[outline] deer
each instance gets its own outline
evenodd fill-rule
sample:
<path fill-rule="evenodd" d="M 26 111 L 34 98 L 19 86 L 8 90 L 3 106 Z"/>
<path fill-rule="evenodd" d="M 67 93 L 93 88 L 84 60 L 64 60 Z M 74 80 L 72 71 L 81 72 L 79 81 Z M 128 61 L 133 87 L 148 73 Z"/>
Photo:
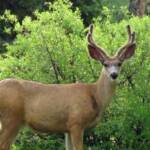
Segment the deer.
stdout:
<path fill-rule="evenodd" d="M 83 141 L 84 130 L 86 129 L 95 127 L 101 118 L 103 113 L 111 101 L 112 98 L 115 93 L 115 91 L 117 84 L 117 79 L 121 69 L 123 62 L 129 58 L 134 55 L 136 46 L 135 39 L 135 32 L 131 32 L 131 28 L 128 24 L 127 28 L 128 36 L 128 41 L 118 51 L 114 56 L 110 56 L 106 54 L 105 50 L 97 45 L 94 40 L 93 35 L 93 30 L 94 26 L 91 23 L 87 36 L 87 45 L 90 57 L 101 63 L 103 67 L 99 78 L 96 82 L 92 83 L 81 83 L 59 84 L 45 84 L 34 81 L 11 79 L 5 79 L 0 81 L 0 150 L 10 150 L 11 146 L 15 139 L 20 129 L 24 127 L 28 127 L 36 131 L 43 133 L 65 133 L 65 144 L 66 150 L 84 150 Z"/>

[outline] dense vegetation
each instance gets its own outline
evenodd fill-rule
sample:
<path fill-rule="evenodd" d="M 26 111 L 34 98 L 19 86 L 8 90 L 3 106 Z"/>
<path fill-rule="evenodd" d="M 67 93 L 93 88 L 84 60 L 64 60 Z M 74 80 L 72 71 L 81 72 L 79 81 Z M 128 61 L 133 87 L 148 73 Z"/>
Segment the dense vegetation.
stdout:
<path fill-rule="evenodd" d="M 27 16 L 21 21 L 14 15 L 7 11 L 2 15 L 0 17 L 0 22 L 4 22 L 3 35 L 6 41 L 1 43 L 3 44 L 0 59 L 0 79 L 11 78 L 23 79 L 39 81 L 45 83 L 59 83 L 82 82 L 93 82 L 97 80 L 101 69 L 101 65 L 90 58 L 87 51 L 86 36 L 88 28 L 84 24 L 79 9 L 72 9 L 71 3 L 67 0 L 57 0 L 52 4 L 47 4 L 46 10 L 34 11 L 34 18 Z M 117 91 L 112 103 L 105 113 L 102 121 L 98 124 L 97 128 L 87 131 L 84 138 L 86 147 L 92 146 L 94 150 L 98 150 L 102 149 L 107 150 L 149 150 L 150 144 L 150 89 L 150 50 L 150 17 L 146 16 L 142 18 L 134 17 L 129 14 L 126 8 L 122 7 L 119 11 L 121 15 L 121 19 L 116 18 L 114 9 L 109 10 L 107 7 L 103 7 L 101 16 L 96 16 L 92 19 L 95 26 L 94 35 L 95 39 L 101 46 L 106 48 L 109 54 L 114 54 L 121 45 L 127 40 L 126 25 L 129 23 L 136 32 L 137 47 L 135 56 L 123 66 L 120 77 Z M 26 149 L 33 150 L 47 149 L 56 150 L 64 150 L 64 142 L 63 135 L 41 135 L 35 134 L 28 129 L 23 129 L 20 133 L 13 147 L 14 150 L 22 150 Z"/>

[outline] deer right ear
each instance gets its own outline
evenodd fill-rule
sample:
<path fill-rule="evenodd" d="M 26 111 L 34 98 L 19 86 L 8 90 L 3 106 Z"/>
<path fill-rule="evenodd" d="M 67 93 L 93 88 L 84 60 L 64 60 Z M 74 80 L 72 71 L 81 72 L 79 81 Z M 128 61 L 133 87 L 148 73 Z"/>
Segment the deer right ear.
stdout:
<path fill-rule="evenodd" d="M 104 62 L 105 58 L 105 55 L 103 51 L 92 45 L 88 44 L 88 48 L 90 56 L 94 59 L 97 60 L 101 60 L 99 61 Z"/>
<path fill-rule="evenodd" d="M 122 60 L 128 59 L 133 56 L 135 52 L 136 44 L 135 43 L 131 43 L 131 45 L 130 45 L 124 49 L 119 52 L 118 51 L 118 56 L 120 59 L 120 60 L 124 61 Z"/>

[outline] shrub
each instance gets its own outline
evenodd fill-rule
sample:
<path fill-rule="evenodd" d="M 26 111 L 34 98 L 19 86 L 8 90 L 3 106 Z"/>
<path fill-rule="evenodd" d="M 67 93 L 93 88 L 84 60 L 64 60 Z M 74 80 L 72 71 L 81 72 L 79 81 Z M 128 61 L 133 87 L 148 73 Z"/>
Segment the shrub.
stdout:
<path fill-rule="evenodd" d="M 132 59 L 125 63 L 121 72 L 120 81 L 114 101 L 108 109 L 102 121 L 95 130 L 95 139 L 99 149 L 112 149 L 117 150 L 121 149 L 124 150 L 128 149 L 135 150 L 133 149 L 142 150 L 140 149 L 148 150 L 150 146 L 150 126 L 149 128 L 150 121 L 149 117 L 150 113 L 150 93 L 149 95 L 150 84 L 149 79 L 150 69 L 149 65 L 150 53 L 148 50 L 150 49 L 149 39 L 150 40 L 149 33 L 150 35 L 150 18 L 148 17 L 140 18 L 134 17 L 128 20 L 124 20 L 119 23 L 110 23 L 108 20 L 102 24 L 98 19 L 95 22 L 96 27 L 95 32 L 95 38 L 98 43 L 101 43 L 102 47 L 107 48 L 109 54 L 115 53 L 116 49 L 121 46 L 121 45 L 127 38 L 127 33 L 125 29 L 126 25 L 130 24 L 136 33 L 136 39 L 137 47 L 135 55 Z"/>
<path fill-rule="evenodd" d="M 42 12 L 35 12 L 36 17 L 33 21 L 30 17 L 26 17 L 21 24 L 16 21 L 14 29 L 17 35 L 15 41 L 6 45 L 7 49 L 7 53 L 2 55 L 0 62 L 0 78 L 2 79 L 10 77 L 14 78 L 23 79 L 34 80 L 46 83 L 54 83 L 85 82 L 94 82 L 98 78 L 101 65 L 89 58 L 86 48 L 86 30 L 84 27 L 78 10 L 73 12 L 71 9 L 71 4 L 67 1 L 58 0 L 54 4 L 50 4 L 48 11 Z M 95 20 L 95 27 L 94 36 L 96 41 L 103 47 L 107 48 L 110 54 L 115 53 L 117 48 L 121 46 L 127 38 L 125 27 L 129 23 L 136 32 L 137 47 L 135 56 L 129 62 L 125 63 L 120 76 L 120 80 L 116 95 L 113 100 L 113 102 L 104 115 L 103 119 L 96 129 L 86 132 L 85 143 L 93 145 L 95 150 L 100 149 L 108 149 L 120 150 L 133 149 L 142 150 L 140 149 L 148 150 L 150 146 L 150 126 L 149 128 L 150 121 L 149 117 L 150 113 L 150 93 L 149 95 L 150 84 L 149 80 L 150 74 L 150 67 L 149 63 L 150 55 L 150 35 L 150 18 L 146 17 L 140 18 L 134 17 L 130 19 L 123 20 L 118 23 L 113 23 L 109 16 L 103 23 L 99 18 Z M 18 137 L 14 146 L 14 149 L 35 149 L 64 149 L 64 145 L 62 143 L 62 135 L 45 137 L 44 140 L 35 134 L 33 135 L 30 130 L 24 129 Z M 94 140 L 88 141 L 87 136 L 94 136 Z M 54 137 L 58 137 L 57 141 Z"/>

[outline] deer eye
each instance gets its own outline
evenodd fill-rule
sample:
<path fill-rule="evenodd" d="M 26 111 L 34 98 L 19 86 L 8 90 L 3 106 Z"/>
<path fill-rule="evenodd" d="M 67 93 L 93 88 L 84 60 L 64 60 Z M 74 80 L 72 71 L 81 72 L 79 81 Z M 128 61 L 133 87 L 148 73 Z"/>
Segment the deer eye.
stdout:
<path fill-rule="evenodd" d="M 123 63 L 118 63 L 119 68 L 122 64 Z"/>
<path fill-rule="evenodd" d="M 102 64 L 106 67 L 110 66 L 106 63 Z"/>

